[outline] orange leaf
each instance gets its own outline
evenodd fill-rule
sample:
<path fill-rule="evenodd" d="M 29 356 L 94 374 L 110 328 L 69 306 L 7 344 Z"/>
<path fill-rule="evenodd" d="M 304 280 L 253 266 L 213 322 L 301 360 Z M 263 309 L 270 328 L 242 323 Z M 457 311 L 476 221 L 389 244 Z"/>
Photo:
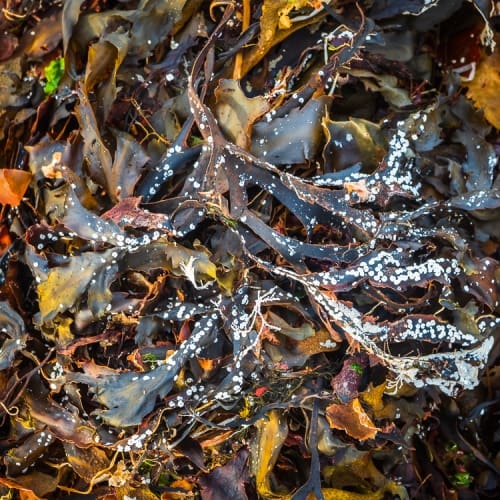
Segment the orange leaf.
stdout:
<path fill-rule="evenodd" d="M 349 195 L 355 193 L 359 202 L 364 202 L 368 201 L 371 193 L 366 186 L 366 179 L 362 179 L 359 181 L 347 182 L 344 184 L 344 188 Z"/>
<path fill-rule="evenodd" d="M 218 360 L 209 358 L 204 358 L 198 357 L 197 360 L 199 365 L 203 371 L 207 374 L 219 366 L 220 362 Z"/>
<path fill-rule="evenodd" d="M 6 204 L 14 206 L 18 206 L 20 203 L 28 187 L 32 177 L 31 173 L 15 169 L 0 169 L 0 204 Z"/>
<path fill-rule="evenodd" d="M 286 420 L 278 410 L 274 409 L 265 414 L 267 415 L 256 422 L 257 435 L 251 448 L 251 465 L 252 473 L 255 477 L 257 490 L 260 496 L 264 498 L 268 498 L 273 496 L 272 487 L 271 473 L 277 461 L 282 446 L 288 434 L 288 428 Z"/>
<path fill-rule="evenodd" d="M 171 488 L 177 488 L 182 489 L 188 491 L 192 491 L 194 487 L 194 484 L 185 479 L 178 479 L 180 480 L 173 481 L 170 485 Z"/>
<path fill-rule="evenodd" d="M 380 429 L 376 427 L 364 410 L 361 405 L 357 397 L 347 404 L 332 404 L 326 408 L 326 416 L 331 428 L 343 430 L 352 437 L 361 440 L 372 439 Z"/>
<path fill-rule="evenodd" d="M 12 242 L 7 226 L 1 225 L 0 228 L 0 256 L 6 251 Z"/>
<path fill-rule="evenodd" d="M 377 419 L 377 412 L 380 412 L 384 407 L 383 396 L 386 386 L 385 382 L 375 387 L 371 382 L 367 389 L 360 394 L 361 399 L 371 410 Z"/>
<path fill-rule="evenodd" d="M 468 88 L 467 96 L 473 100 L 476 107 L 483 109 L 486 120 L 496 128 L 500 130 L 500 109 L 498 105 L 498 90 L 500 87 L 500 52 L 496 50 L 493 54 L 483 59 L 478 66 L 473 81 L 467 84 Z M 496 39 L 497 45 L 500 41 Z"/>
<path fill-rule="evenodd" d="M 208 448 L 212 448 L 217 446 L 228 441 L 234 432 L 233 430 L 221 432 L 212 437 L 200 442 L 200 445 L 204 450 Z"/>

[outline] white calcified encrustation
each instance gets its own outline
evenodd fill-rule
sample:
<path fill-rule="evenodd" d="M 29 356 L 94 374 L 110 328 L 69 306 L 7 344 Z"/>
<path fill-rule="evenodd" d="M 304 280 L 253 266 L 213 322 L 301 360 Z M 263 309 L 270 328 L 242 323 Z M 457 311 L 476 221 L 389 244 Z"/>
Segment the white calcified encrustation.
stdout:
<path fill-rule="evenodd" d="M 394 356 L 378 345 L 388 339 L 388 325 L 378 324 L 364 320 L 360 311 L 333 297 L 325 288 L 323 283 L 315 281 L 314 285 L 308 278 L 283 267 L 274 266 L 255 257 L 258 263 L 275 274 L 287 277 L 305 288 L 311 299 L 315 301 L 326 314 L 331 323 L 339 326 L 348 338 L 359 343 L 366 351 L 378 357 L 386 367 L 394 373 L 396 387 L 403 382 L 419 387 L 426 385 L 436 385 L 447 395 L 454 395 L 462 389 L 472 389 L 479 383 L 478 378 L 479 372 L 485 365 L 493 343 L 493 336 L 485 337 L 486 330 L 491 327 L 490 323 L 478 322 L 479 333 L 481 337 L 474 346 L 470 347 L 475 337 L 463 332 L 453 325 L 432 320 L 420 325 L 420 332 L 416 332 L 413 322 L 408 321 L 404 330 L 398 332 L 398 339 L 426 339 L 458 344 L 463 347 L 455 351 L 416 356 Z"/>

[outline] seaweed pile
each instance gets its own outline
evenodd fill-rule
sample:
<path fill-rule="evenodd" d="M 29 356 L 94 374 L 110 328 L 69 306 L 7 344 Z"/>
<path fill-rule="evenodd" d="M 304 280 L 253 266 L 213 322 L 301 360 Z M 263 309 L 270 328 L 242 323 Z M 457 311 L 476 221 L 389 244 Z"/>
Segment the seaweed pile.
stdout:
<path fill-rule="evenodd" d="M 496 102 L 500 61 L 495 46 L 499 10 L 494 2 L 419 1 L 219 1 L 79 0 L 60 2 L 8 1 L 0 16 L 0 143 L 2 192 L 0 274 L 0 493 L 6 498 L 56 498 L 70 493 L 106 498 L 367 498 L 493 498 L 499 486 L 498 417 L 500 382 L 497 341 L 500 180 L 498 166 L 500 116 Z"/>

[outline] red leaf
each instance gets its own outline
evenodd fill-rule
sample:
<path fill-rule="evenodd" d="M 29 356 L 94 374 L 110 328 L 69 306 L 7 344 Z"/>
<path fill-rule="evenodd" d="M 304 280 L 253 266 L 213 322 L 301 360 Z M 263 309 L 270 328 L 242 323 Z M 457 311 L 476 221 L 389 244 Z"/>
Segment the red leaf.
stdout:
<path fill-rule="evenodd" d="M 268 388 L 264 386 L 265 387 L 260 387 L 255 390 L 255 395 L 258 397 L 262 397 L 268 390 Z"/>

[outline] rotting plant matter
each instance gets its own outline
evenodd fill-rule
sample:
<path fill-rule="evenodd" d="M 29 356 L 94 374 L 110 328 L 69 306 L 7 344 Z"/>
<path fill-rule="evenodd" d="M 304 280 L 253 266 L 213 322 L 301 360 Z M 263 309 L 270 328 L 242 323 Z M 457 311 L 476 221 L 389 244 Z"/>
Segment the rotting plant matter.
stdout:
<path fill-rule="evenodd" d="M 494 46 L 490 15 L 473 2 L 450 13 L 436 2 L 402 2 L 395 8 L 380 2 L 150 2 L 68 2 L 25 14 L 4 10 L 2 21 L 22 47 L 0 62 L 6 94 L 0 102 L 4 191 L 2 216 L 0 374 L 2 470 L 1 492 L 28 491 L 39 497 L 79 491 L 122 498 L 131 496 L 269 498 L 341 497 L 352 491 L 367 498 L 431 496 L 456 486 L 466 466 L 488 473 L 498 472 L 488 446 L 474 442 L 457 418 L 455 399 L 486 392 L 480 375 L 485 368 L 497 384 L 491 359 L 498 318 L 496 279 L 498 272 L 498 135 L 466 96 L 453 65 L 432 66 L 432 54 L 454 38 L 442 38 L 455 16 L 471 16 L 470 33 L 482 32 L 478 50 L 486 56 Z M 47 97 L 37 79 L 48 59 L 65 61 L 58 89 Z M 443 442 L 425 442 L 439 418 L 466 455 L 452 458 Z M 432 447 L 441 461 L 427 465 L 423 446 Z M 467 406 L 478 423 L 491 407 Z M 431 466 L 440 479 L 428 484 L 421 480 Z M 45 17 L 28 32 L 23 15 L 33 23 L 43 13 Z M 390 50 L 394 42 L 404 49 L 397 55 Z M 46 53 L 30 37 L 45 43 Z M 230 482 L 232 492 L 219 489 Z"/>

